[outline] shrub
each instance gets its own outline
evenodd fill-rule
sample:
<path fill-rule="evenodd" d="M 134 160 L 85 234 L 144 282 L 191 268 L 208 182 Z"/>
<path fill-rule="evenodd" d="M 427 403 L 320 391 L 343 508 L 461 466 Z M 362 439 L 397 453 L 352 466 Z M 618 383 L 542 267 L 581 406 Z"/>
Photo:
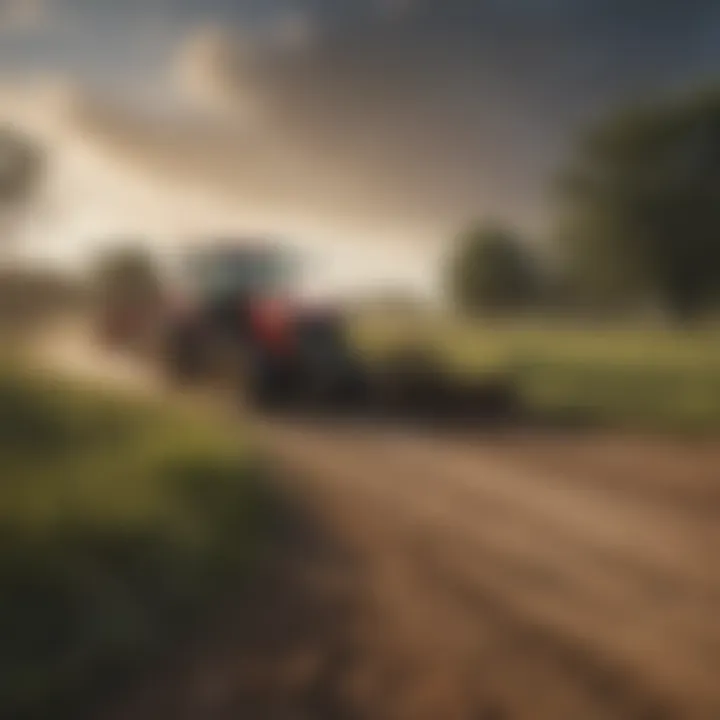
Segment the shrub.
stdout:
<path fill-rule="evenodd" d="M 244 447 L 237 447 L 229 433 L 157 406 L 111 397 L 8 371 L 0 376 L 0 638 L 0 714 L 4 717 L 48 717 L 76 717 L 177 640 L 183 628 L 191 627 L 205 606 L 246 577 L 260 539 L 266 498 Z"/>

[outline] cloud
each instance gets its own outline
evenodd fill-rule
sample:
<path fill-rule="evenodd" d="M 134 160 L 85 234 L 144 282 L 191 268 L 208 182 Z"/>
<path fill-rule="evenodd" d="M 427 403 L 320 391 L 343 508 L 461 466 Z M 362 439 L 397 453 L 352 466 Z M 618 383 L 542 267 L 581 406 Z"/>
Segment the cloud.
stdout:
<path fill-rule="evenodd" d="M 542 218 L 544 184 L 587 121 L 648 89 L 664 88 L 670 80 L 694 78 L 699 66 L 688 50 L 702 47 L 707 61 L 713 51 L 703 39 L 713 8 L 700 0 L 686 0 L 687 13 L 681 15 L 669 0 L 658 0 L 652 11 L 624 10 L 620 0 L 580 1 L 417 0 L 394 23 L 378 13 L 379 1 L 363 5 L 370 10 L 349 23 L 338 2 L 315 2 L 298 6 L 302 12 L 276 15 L 249 32 L 242 27 L 198 25 L 179 41 L 169 70 L 186 103 L 177 117 L 153 118 L 120 103 L 108 103 L 95 98 L 76 104 L 73 121 L 79 134 L 113 156 L 165 182 L 185 183 L 272 222 L 287 222 L 354 237 L 447 238 L 471 218 L 490 213 L 534 225 Z"/>
<path fill-rule="evenodd" d="M 392 222 L 410 227 L 434 225 L 445 232 L 474 215 L 505 205 L 503 211 L 523 211 L 515 199 L 521 195 L 508 178 L 510 166 L 516 162 L 512 131 L 514 125 L 512 101 L 497 95 L 498 84 L 491 78 L 474 86 L 464 57 L 456 58 L 453 48 L 424 33 L 416 37 L 400 29 L 387 31 L 372 25 L 356 34 L 316 34 L 310 43 L 278 43 L 271 34 L 259 39 L 238 38 L 216 29 L 198 31 L 183 43 L 174 63 L 175 73 L 190 96 L 213 109 L 221 108 L 227 117 L 236 111 L 260 152 L 283 157 L 283 175 L 298 178 L 297 196 L 321 211 Z M 248 128 L 248 115 L 254 115 L 256 128 Z"/>
<path fill-rule="evenodd" d="M 171 62 L 171 73 L 175 86 L 186 99 L 205 109 L 222 114 L 234 114 L 236 120 L 244 123 L 258 118 L 264 107 L 265 85 L 262 76 L 266 67 L 280 57 L 296 57 L 311 51 L 320 36 L 320 28 L 308 14 L 294 11 L 278 15 L 251 33 L 237 29 L 230 31 L 216 25 L 200 26 L 180 42 Z"/>
<path fill-rule="evenodd" d="M 0 29 L 12 31 L 19 31 L 34 30 L 45 25 L 49 15 L 49 7 L 46 0 L 0 0 Z"/>
<path fill-rule="evenodd" d="M 598 112 L 667 82 L 665 73 L 685 68 L 681 55 L 702 33 L 709 6 L 701 0 L 689 0 L 688 14 L 680 16 L 669 0 L 661 0 L 651 13 L 621 11 L 620 0 L 577 3 L 561 0 L 543 3 L 454 0 L 415 0 L 399 22 L 388 22 L 371 12 L 349 25 L 340 10 L 321 12 L 318 0 L 306 15 L 277 16 L 251 34 L 219 28 L 199 27 L 181 42 L 171 65 L 180 86 L 197 108 L 222 121 L 222 128 L 190 128 L 163 138 L 163 149 L 155 148 L 150 136 L 163 134 L 133 124 L 134 141 L 125 133 L 125 148 L 136 142 L 144 149 L 138 156 L 186 174 L 228 195 L 287 212 L 302 212 L 367 229 L 391 228 L 407 235 L 426 233 L 447 237 L 472 217 L 490 213 L 533 225 L 543 217 L 544 185 L 579 131 Z M 652 23 L 652 42 L 645 36 Z"/>
<path fill-rule="evenodd" d="M 401 18 L 406 16 L 412 12 L 416 4 L 416 0 L 379 0 L 379 4 L 378 6 L 381 16 L 393 19 Z"/>
<path fill-rule="evenodd" d="M 171 72 L 177 88 L 184 97 L 193 103 L 214 112 L 240 114 L 250 113 L 256 102 L 256 93 L 243 91 L 244 83 L 242 73 L 245 61 L 242 49 L 242 39 L 230 37 L 220 27 L 208 26 L 197 30 L 181 43 L 171 65 Z"/>
<path fill-rule="evenodd" d="M 280 14 L 269 26 L 265 42 L 271 44 L 277 48 L 294 49 L 307 49 L 319 39 L 320 28 L 317 22 L 307 13 L 295 10 Z"/>

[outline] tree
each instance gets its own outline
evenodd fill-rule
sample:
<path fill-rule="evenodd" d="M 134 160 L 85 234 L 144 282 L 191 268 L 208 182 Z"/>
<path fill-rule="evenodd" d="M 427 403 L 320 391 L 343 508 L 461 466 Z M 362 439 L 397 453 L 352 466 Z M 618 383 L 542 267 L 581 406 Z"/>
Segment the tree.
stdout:
<path fill-rule="evenodd" d="M 102 254 L 97 263 L 95 273 L 95 286 L 100 300 L 105 303 L 132 306 L 139 306 L 154 302 L 160 291 L 160 280 L 152 255 L 139 244 L 132 241 L 125 241 L 115 245 L 112 249 Z"/>
<path fill-rule="evenodd" d="M 44 174 L 46 160 L 44 151 L 33 139 L 10 126 L 0 127 L 0 220 L 2 220 L 4 240 L 12 236 L 12 229 L 18 215 L 34 197 Z"/>
<path fill-rule="evenodd" d="M 560 245 L 574 278 L 588 293 L 608 301 L 653 299 L 681 319 L 696 315 L 720 300 L 720 90 L 630 111 L 610 119 L 584 139 L 561 181 Z"/>
<path fill-rule="evenodd" d="M 475 226 L 460 237 L 449 264 L 447 282 L 449 292 L 457 308 L 466 314 L 477 314 L 483 312 L 503 312 L 516 311 L 526 307 L 535 299 L 538 288 L 538 273 L 533 259 L 525 246 L 513 232 L 498 225 Z"/>

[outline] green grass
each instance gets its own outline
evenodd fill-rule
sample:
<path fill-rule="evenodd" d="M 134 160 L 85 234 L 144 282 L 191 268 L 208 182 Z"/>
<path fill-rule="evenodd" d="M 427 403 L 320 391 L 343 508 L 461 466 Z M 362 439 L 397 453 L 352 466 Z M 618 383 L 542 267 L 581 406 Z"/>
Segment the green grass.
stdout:
<path fill-rule="evenodd" d="M 13 370 L 0 371 L 0 681 L 0 716 L 18 718 L 77 718 L 88 707 L 119 687 L 165 652 L 224 594 L 246 581 L 261 544 L 269 505 L 246 448 L 238 445 L 235 434 L 189 416 L 188 412 L 118 397 Z"/>
<path fill-rule="evenodd" d="M 420 340 L 436 350 L 445 365 L 453 372 L 462 374 L 507 371 L 514 375 L 528 407 L 549 418 L 580 415 L 604 425 L 642 430 L 709 432 L 720 430 L 720 332 L 717 328 L 676 331 L 664 328 L 605 326 L 588 327 L 539 321 L 532 323 L 475 323 L 452 321 L 445 319 L 367 318 L 358 325 L 358 340 L 371 356 L 380 356 L 407 339 Z"/>

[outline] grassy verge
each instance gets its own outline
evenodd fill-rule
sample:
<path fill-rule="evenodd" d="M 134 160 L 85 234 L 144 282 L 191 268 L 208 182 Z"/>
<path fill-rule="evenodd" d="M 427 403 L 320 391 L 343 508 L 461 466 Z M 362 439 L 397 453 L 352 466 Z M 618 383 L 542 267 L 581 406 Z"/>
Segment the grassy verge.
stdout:
<path fill-rule="evenodd" d="M 219 596 L 245 581 L 263 538 L 268 503 L 246 451 L 228 429 L 209 427 L 184 413 L 138 401 L 127 400 L 13 370 L 0 371 L 0 680 L 0 716 L 16 718 L 76 718 L 170 649 Z"/>
<path fill-rule="evenodd" d="M 382 355 L 390 348 L 409 339 L 422 341 L 433 347 L 450 371 L 461 374 L 508 371 L 515 377 L 528 408 L 548 418 L 579 417 L 608 426 L 647 430 L 679 432 L 714 432 L 720 430 L 720 331 L 713 329 L 678 331 L 657 328 L 585 327 L 546 323 L 524 324 L 477 324 L 421 319 L 414 321 L 371 318 L 358 323 L 359 341 L 371 356 Z"/>

